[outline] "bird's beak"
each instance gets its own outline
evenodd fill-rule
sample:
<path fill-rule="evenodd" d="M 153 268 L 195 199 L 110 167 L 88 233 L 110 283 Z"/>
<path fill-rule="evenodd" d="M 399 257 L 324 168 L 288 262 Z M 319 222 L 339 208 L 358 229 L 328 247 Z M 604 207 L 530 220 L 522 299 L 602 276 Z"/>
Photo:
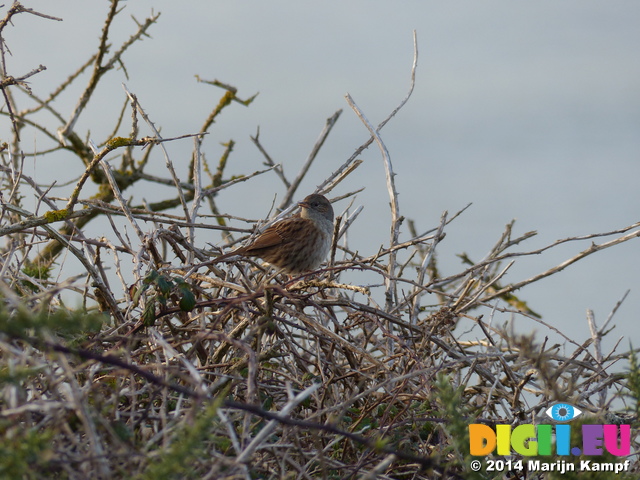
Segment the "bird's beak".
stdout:
<path fill-rule="evenodd" d="M 303 201 L 299 201 L 301 202 L 298 202 L 298 206 L 300 206 L 302 208 L 309 208 L 309 204 Z"/>

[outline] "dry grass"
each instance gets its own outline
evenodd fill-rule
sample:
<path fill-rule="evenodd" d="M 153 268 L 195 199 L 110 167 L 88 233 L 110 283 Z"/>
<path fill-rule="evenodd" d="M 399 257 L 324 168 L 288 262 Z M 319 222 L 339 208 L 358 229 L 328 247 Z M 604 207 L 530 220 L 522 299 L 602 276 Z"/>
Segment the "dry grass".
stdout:
<path fill-rule="evenodd" d="M 203 229 L 219 229 L 229 244 L 240 242 L 251 227 L 218 212 L 214 195 L 233 195 L 233 185 L 254 176 L 226 180 L 224 170 L 233 144 L 212 169 L 199 154 L 204 135 L 216 117 L 232 102 L 244 102 L 233 88 L 216 82 L 225 92 L 198 133 L 188 174 L 181 178 L 136 96 L 127 92 L 127 107 L 132 117 L 129 136 L 108 138 L 99 146 L 85 144 L 68 118 L 54 151 L 64 149 L 86 169 L 61 200 L 22 173 L 20 131 L 38 110 L 19 108 L 11 94 L 4 95 L 15 133 L 2 152 L 3 209 L 0 233 L 5 241 L 1 251 L 0 396 L 0 475 L 4 478 L 239 478 L 380 478 L 411 479 L 497 478 L 495 473 L 471 472 L 467 428 L 470 423 L 505 424 L 544 423 L 544 411 L 558 400 L 576 405 L 597 423 L 637 422 L 638 372 L 634 362 L 630 378 L 626 373 L 628 353 L 603 353 L 600 343 L 607 330 L 589 318 L 592 337 L 581 342 L 567 335 L 562 346 L 495 326 L 494 317 L 524 316 L 551 330 L 520 298 L 528 286 L 589 255 L 640 236 L 638 223 L 616 231 L 564 239 L 539 250 L 515 250 L 536 232 L 513 238 L 509 224 L 488 256 L 445 278 L 438 274 L 435 251 L 453 217 L 444 214 L 439 225 L 421 234 L 410 221 L 411 238 L 399 241 L 400 212 L 393 212 L 390 245 L 368 258 L 354 252 L 344 240 L 360 210 L 346 210 L 338 221 L 332 258 L 325 269 L 299 278 L 283 278 L 248 260 L 214 265 L 199 241 Z M 520 256 L 538 255 L 555 246 L 590 238 L 592 246 L 559 265 L 516 284 L 500 284 L 505 272 Z M 109 24 L 115 20 L 118 1 L 113 1 L 97 53 L 84 67 L 95 72 L 81 98 L 90 97 L 102 76 L 156 20 L 143 21 L 129 44 L 107 51 Z M 323 193 L 342 185 L 359 165 L 358 154 L 376 140 L 386 162 L 391 205 L 397 207 L 391 164 L 380 138 L 374 136 L 321 185 Z M 146 182 L 173 186 L 177 196 L 151 205 L 131 205 L 124 192 Z M 309 165 L 340 115 L 335 113 L 302 171 L 291 183 L 280 166 L 268 165 L 282 180 L 286 191 L 280 210 L 288 210 Z M 160 150 L 167 164 L 166 179 L 145 173 L 147 159 Z M 353 271 L 364 272 L 378 288 L 350 284 L 343 278 Z M 56 94 L 67 87 L 62 84 L 41 106 L 57 112 Z M 612 413 L 626 398 L 632 410 L 630 418 Z M 551 474 L 514 472 L 514 478 L 556 478 Z M 38 215 L 23 204 L 35 197 L 46 214 Z M 88 222 L 101 223 L 101 236 L 85 233 Z M 101 161 L 108 155 L 122 160 L 118 170 Z M 71 310 L 66 303 L 80 294 L 84 307 Z M 4 77 L 3 91 L 26 88 Z M 147 124 L 151 134 L 140 139 L 138 122 Z M 99 193 L 90 196 L 83 194 L 89 184 Z M 154 228 L 142 231 L 141 222 L 153 222 Z M 13 6 L 6 19 L 22 12 Z M 40 124 L 43 133 L 56 128 Z"/>

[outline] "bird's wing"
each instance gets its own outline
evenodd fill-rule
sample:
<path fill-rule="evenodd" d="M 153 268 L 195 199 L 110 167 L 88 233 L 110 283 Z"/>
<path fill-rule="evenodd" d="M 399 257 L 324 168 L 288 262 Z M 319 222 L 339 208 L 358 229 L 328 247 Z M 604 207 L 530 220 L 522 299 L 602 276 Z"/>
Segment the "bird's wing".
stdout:
<path fill-rule="evenodd" d="M 259 256 L 264 249 L 270 248 L 290 241 L 294 239 L 298 238 L 299 232 L 308 220 L 298 217 L 291 217 L 273 225 L 265 230 L 262 234 L 257 237 L 253 243 L 247 246 L 244 250 L 243 254 L 248 255 L 255 255 Z"/>
<path fill-rule="evenodd" d="M 247 245 L 243 253 L 246 255 L 260 255 L 260 251 L 266 248 L 274 247 L 281 244 L 286 241 L 289 236 L 289 231 L 285 232 L 285 227 L 288 231 L 297 221 L 304 223 L 303 218 L 287 218 L 286 221 L 281 221 L 272 225 L 263 232 L 249 245 Z"/>
<path fill-rule="evenodd" d="M 271 247 L 278 245 L 282 243 L 283 239 L 282 235 L 278 234 L 277 224 L 267 229 L 255 239 L 256 240 L 246 247 L 245 252 L 247 254 L 251 254 L 253 251 Z"/>

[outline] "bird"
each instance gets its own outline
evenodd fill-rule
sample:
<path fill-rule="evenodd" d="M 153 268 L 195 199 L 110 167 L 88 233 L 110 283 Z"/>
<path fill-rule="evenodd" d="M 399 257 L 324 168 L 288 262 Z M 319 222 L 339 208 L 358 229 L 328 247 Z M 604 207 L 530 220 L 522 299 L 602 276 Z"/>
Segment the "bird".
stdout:
<path fill-rule="evenodd" d="M 212 262 L 216 263 L 234 256 L 258 257 L 287 274 L 296 274 L 316 270 L 326 258 L 332 243 L 334 224 L 334 211 L 328 199 L 321 194 L 311 194 L 298 204 L 301 208 L 300 212 L 277 222 L 268 228 L 247 245 L 216 257 Z"/>

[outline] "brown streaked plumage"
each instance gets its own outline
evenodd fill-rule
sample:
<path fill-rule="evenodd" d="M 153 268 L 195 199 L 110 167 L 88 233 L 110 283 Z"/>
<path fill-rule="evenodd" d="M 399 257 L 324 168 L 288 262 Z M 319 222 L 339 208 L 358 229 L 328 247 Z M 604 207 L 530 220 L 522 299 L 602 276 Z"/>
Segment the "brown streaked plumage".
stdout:
<path fill-rule="evenodd" d="M 302 208 L 298 214 L 284 219 L 269 227 L 250 244 L 217 257 L 213 262 L 218 262 L 237 255 L 252 257 L 259 257 L 275 267 L 283 270 L 287 273 L 295 274 L 315 270 L 325 259 L 332 244 L 334 211 L 331 204 L 324 196 L 317 194 L 311 194 L 298 204 Z"/>

